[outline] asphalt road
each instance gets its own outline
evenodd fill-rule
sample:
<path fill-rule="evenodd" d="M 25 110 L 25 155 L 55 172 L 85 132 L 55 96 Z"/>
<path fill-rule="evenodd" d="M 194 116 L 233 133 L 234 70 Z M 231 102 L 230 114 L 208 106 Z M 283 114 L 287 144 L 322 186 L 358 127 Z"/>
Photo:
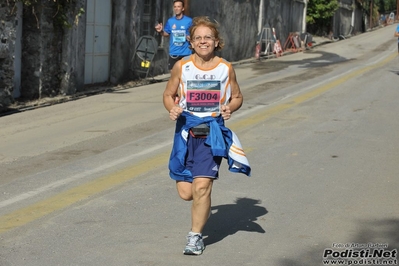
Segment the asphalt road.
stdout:
<path fill-rule="evenodd" d="M 396 26 L 389 26 L 344 40 L 316 47 L 311 50 L 257 62 L 241 62 L 234 65 L 246 102 L 227 124 L 239 137 L 253 169 L 251 177 L 230 173 L 223 162 L 220 179 L 214 184 L 211 216 L 204 231 L 206 250 L 199 257 L 183 256 L 185 236 L 190 229 L 190 203 L 179 200 L 173 181 L 169 180 L 167 167 L 174 126 L 162 104 L 162 93 L 166 83 L 162 82 L 139 87 L 126 87 L 77 100 L 0 117 L 0 266 L 38 265 L 42 266 L 65 265 L 267 265 L 275 266 L 330 265 L 328 260 L 349 250 L 341 265 L 359 265 L 362 258 L 367 265 L 379 265 L 381 258 L 354 256 L 355 251 L 382 250 L 389 265 L 398 265 L 395 251 L 399 246 L 399 170 L 398 166 L 399 152 L 399 104 L 399 60 L 396 41 L 393 35 Z"/>

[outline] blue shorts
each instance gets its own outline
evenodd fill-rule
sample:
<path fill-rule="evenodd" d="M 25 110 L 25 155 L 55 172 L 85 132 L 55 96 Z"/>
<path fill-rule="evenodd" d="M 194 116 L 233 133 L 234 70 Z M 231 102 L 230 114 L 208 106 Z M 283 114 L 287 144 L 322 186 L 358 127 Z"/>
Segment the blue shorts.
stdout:
<path fill-rule="evenodd" d="M 186 163 L 186 167 L 192 174 L 192 178 L 201 177 L 206 177 L 214 179 L 217 179 L 219 174 L 219 170 L 223 157 L 215 156 L 212 155 L 210 146 L 205 144 L 206 138 L 199 138 L 193 137 L 189 134 L 188 138 L 187 147 Z M 192 180 L 185 180 L 189 182 L 192 182 Z"/>

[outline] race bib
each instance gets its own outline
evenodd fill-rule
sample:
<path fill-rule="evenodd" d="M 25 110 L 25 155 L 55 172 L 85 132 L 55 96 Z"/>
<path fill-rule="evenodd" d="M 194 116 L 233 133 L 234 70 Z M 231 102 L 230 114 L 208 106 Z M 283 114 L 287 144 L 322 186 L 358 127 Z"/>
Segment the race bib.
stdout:
<path fill-rule="evenodd" d="M 185 30 L 173 30 L 172 32 L 173 40 L 173 44 L 176 46 L 182 46 L 186 41 L 186 34 Z"/>
<path fill-rule="evenodd" d="M 191 81 L 187 81 L 187 97 L 186 95 L 187 110 L 191 112 L 213 112 L 220 113 L 220 103 L 221 85 L 220 81 L 214 81 L 195 80 Z"/>

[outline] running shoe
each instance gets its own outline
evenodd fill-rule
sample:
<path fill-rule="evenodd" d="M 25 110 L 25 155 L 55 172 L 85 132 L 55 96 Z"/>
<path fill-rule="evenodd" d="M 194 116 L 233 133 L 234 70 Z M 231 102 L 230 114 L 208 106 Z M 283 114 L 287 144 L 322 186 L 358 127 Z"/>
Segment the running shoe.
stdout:
<path fill-rule="evenodd" d="M 201 255 L 203 251 L 205 248 L 203 241 L 202 236 L 198 234 L 194 234 L 194 235 L 189 234 L 188 236 L 187 234 L 187 243 L 185 248 L 183 252 L 183 254 L 188 255 Z"/>

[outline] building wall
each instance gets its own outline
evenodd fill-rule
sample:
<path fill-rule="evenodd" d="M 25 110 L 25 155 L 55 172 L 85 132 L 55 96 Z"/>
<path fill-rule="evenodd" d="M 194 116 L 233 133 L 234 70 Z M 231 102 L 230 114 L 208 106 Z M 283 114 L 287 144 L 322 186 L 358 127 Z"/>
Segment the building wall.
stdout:
<path fill-rule="evenodd" d="M 0 111 L 3 110 L 13 102 L 12 92 L 14 85 L 13 78 L 14 80 L 14 60 L 13 56 L 15 52 L 16 31 L 16 27 L 15 23 L 16 19 L 16 13 L 11 13 L 11 8 L 5 3 L 0 3 L 0 68 Z"/>
<path fill-rule="evenodd" d="M 21 83 L 21 94 L 22 98 L 31 99 L 36 99 L 44 97 L 53 97 L 59 94 L 60 88 L 60 81 L 62 78 L 60 70 L 62 51 L 62 31 L 61 27 L 56 27 L 53 22 L 53 18 L 56 13 L 55 5 L 53 1 L 41 0 L 32 7 L 28 7 L 24 8 L 24 19 L 22 37 L 23 41 L 22 46 L 22 60 Z M 32 12 L 34 7 L 35 13 Z"/>
<path fill-rule="evenodd" d="M 110 83 L 116 83 L 138 78 L 132 69 L 132 59 L 134 55 L 139 38 L 143 36 L 142 32 L 143 22 L 143 10 L 144 2 L 150 0 L 114 0 L 112 3 L 112 20 L 111 45 Z M 156 38 L 160 44 L 153 62 L 153 67 L 151 70 L 151 74 L 162 74 L 167 72 L 167 47 L 163 46 L 162 39 L 155 34 L 155 22 L 161 20 L 163 10 L 167 10 L 169 11 L 167 15 L 172 15 L 172 1 L 169 2 L 160 0 L 156 0 L 154 6 L 154 17 L 151 22 L 151 26 L 154 33 L 149 36 Z"/>
<path fill-rule="evenodd" d="M 221 0 L 216 0 L 214 1 L 208 1 L 208 3 L 204 3 L 204 1 L 190 1 L 190 13 L 191 17 L 200 16 L 206 16 L 216 20 L 220 24 L 219 28 L 221 35 L 225 42 L 225 48 L 220 53 L 220 55 L 230 61 L 235 61 L 241 59 L 248 58 L 253 56 L 258 32 L 258 15 L 259 1 L 231 0 L 219 1 Z"/>
<path fill-rule="evenodd" d="M 135 44 L 138 38 L 138 26 L 140 19 L 139 4 L 140 0 L 132 0 L 128 1 L 124 0 L 113 0 L 112 20 L 111 41 L 111 53 L 110 76 L 110 81 L 113 83 L 128 79 L 130 74 L 130 61 L 133 54 Z"/>
<path fill-rule="evenodd" d="M 56 61 L 59 66 L 59 75 L 60 85 L 56 87 L 59 88 L 59 94 L 64 95 L 71 95 L 84 89 L 84 77 L 85 55 L 86 20 L 86 16 L 79 13 L 80 9 L 86 10 L 86 0 L 79 0 L 77 1 L 70 1 L 71 5 L 67 13 L 67 21 L 69 21 L 71 26 L 62 28 L 63 35 L 61 41 L 62 48 L 60 61 Z"/>
<path fill-rule="evenodd" d="M 70 23 L 70 27 L 61 27 L 54 22 L 53 18 L 57 11 L 53 1 L 39 0 L 35 7 L 35 14 L 32 14 L 32 7 L 24 7 L 23 17 L 21 99 L 36 99 L 61 95 L 72 95 L 85 89 L 84 80 L 86 24 L 86 14 L 79 14 L 79 9 L 85 9 L 87 4 L 85 0 L 70 1 L 69 10 L 66 10 L 66 18 Z M 302 32 L 304 0 L 263 0 L 264 9 L 260 11 L 261 0 L 210 0 L 198 1 L 190 0 L 186 12 L 192 17 L 206 15 L 219 22 L 221 34 L 225 41 L 226 45 L 219 55 L 230 61 L 236 61 L 253 57 L 260 31 L 259 27 L 275 28 L 277 37 L 283 46 L 290 32 Z M 164 22 L 173 15 L 172 1 L 154 0 L 112 0 L 111 50 L 110 55 L 110 68 L 109 81 L 115 84 L 133 79 L 137 77 L 132 69 L 132 60 L 138 40 L 145 32 L 155 38 L 159 45 L 152 66 L 151 76 L 167 73 L 168 45 L 168 39 L 157 35 L 153 29 L 156 21 Z M 0 106 L 7 106 L 12 102 L 13 78 L 13 58 L 15 38 L 15 16 L 9 14 L 10 7 L 5 4 L 0 4 L 0 14 L 2 18 L 0 25 Z M 347 32 L 350 25 L 352 13 L 348 8 L 350 0 L 343 0 L 343 5 L 334 18 L 337 32 Z M 148 4 L 151 1 L 151 17 L 154 21 L 149 23 L 144 20 L 148 13 L 144 14 L 144 4 Z M 356 10 L 357 19 L 354 30 L 361 28 L 361 14 Z M 147 31 L 143 30 L 147 24 Z"/>
<path fill-rule="evenodd" d="M 362 18 L 363 11 L 357 8 L 356 7 L 352 0 L 341 0 L 339 9 L 335 13 L 333 17 L 333 27 L 332 29 L 334 37 L 344 36 L 345 37 L 363 32 L 363 16 Z M 353 21 L 353 26 L 352 23 L 352 16 L 354 16 Z"/>
<path fill-rule="evenodd" d="M 302 33 L 303 17 L 303 12 L 304 4 L 302 1 L 286 0 L 281 1 L 275 0 L 270 0 L 270 4 L 275 7 L 273 12 L 267 15 L 272 20 L 271 27 L 275 28 L 277 37 L 280 41 L 283 46 L 291 32 L 295 32 Z"/>

